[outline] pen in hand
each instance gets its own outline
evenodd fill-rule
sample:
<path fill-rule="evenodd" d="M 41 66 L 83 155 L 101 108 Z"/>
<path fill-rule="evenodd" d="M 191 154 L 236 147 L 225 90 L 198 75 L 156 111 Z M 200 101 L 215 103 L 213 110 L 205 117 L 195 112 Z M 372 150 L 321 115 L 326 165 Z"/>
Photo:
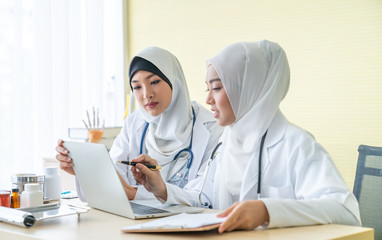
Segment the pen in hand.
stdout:
<path fill-rule="evenodd" d="M 161 167 L 156 165 L 144 164 L 143 165 L 152 170 L 158 170 L 163 168 Z M 136 166 L 137 163 L 138 165 L 138 162 L 126 161 L 118 161 L 119 163 L 128 164 L 126 165 Z"/>

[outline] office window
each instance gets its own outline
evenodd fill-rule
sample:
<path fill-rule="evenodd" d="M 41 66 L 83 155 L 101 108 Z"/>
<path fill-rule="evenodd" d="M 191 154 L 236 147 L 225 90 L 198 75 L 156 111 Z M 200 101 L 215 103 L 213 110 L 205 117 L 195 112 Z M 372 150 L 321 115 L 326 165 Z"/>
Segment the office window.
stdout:
<path fill-rule="evenodd" d="M 122 9 L 122 0 L 88 0 L 78 1 L 74 0 L 62 1 L 38 0 L 0 0 L 0 134 L 0 189 L 10 189 L 10 177 L 13 173 L 22 172 L 42 173 L 43 158 L 53 158 L 55 154 L 55 146 L 59 138 L 66 139 L 68 127 L 83 127 L 82 120 L 85 116 L 86 109 L 99 108 L 106 126 L 121 126 L 123 119 L 124 111 Z"/>

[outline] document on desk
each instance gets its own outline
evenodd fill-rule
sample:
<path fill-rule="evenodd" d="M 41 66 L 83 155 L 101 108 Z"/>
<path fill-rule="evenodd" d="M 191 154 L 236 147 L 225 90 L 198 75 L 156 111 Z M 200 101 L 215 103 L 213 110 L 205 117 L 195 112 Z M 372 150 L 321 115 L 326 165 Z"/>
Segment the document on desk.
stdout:
<path fill-rule="evenodd" d="M 142 224 L 138 224 L 125 227 L 121 230 L 124 232 L 165 232 L 196 231 L 205 231 L 217 228 L 227 218 L 220 218 L 216 217 L 217 213 L 207 214 L 191 214 L 183 213 L 177 215 L 161 218 L 157 220 L 146 222 Z"/>

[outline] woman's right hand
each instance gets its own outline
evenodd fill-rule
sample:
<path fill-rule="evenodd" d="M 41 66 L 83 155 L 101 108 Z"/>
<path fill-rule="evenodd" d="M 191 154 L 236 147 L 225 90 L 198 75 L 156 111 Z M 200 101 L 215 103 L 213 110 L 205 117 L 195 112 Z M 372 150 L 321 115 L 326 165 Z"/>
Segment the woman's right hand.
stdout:
<path fill-rule="evenodd" d="M 142 164 L 158 165 L 157 161 L 143 154 L 131 161 L 134 162 L 141 163 L 131 167 L 131 170 L 135 179 L 139 184 L 143 185 L 146 189 L 154 194 L 158 198 L 160 198 L 167 202 L 167 192 L 166 185 L 161 176 L 159 170 L 151 170 Z"/>
<path fill-rule="evenodd" d="M 69 152 L 63 145 L 64 141 L 60 139 L 59 138 L 58 145 L 55 150 L 59 153 L 56 155 L 56 159 L 59 161 L 60 165 L 60 168 L 70 174 L 75 175 L 75 173 L 73 169 L 73 163 L 71 157 L 68 156 L 68 152 Z"/>

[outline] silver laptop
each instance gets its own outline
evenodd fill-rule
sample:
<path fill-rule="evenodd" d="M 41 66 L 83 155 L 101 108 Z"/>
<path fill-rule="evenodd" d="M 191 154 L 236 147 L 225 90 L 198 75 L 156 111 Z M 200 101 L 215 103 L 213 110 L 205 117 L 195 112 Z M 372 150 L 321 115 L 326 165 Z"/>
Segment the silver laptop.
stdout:
<path fill-rule="evenodd" d="M 99 144 L 65 141 L 64 145 L 69 151 L 69 155 L 73 160 L 74 165 L 73 167 L 86 200 L 91 207 L 125 217 L 133 219 L 161 217 L 180 213 L 177 211 L 173 211 L 136 203 L 128 200 L 113 163 L 106 148 L 103 144 Z"/>

